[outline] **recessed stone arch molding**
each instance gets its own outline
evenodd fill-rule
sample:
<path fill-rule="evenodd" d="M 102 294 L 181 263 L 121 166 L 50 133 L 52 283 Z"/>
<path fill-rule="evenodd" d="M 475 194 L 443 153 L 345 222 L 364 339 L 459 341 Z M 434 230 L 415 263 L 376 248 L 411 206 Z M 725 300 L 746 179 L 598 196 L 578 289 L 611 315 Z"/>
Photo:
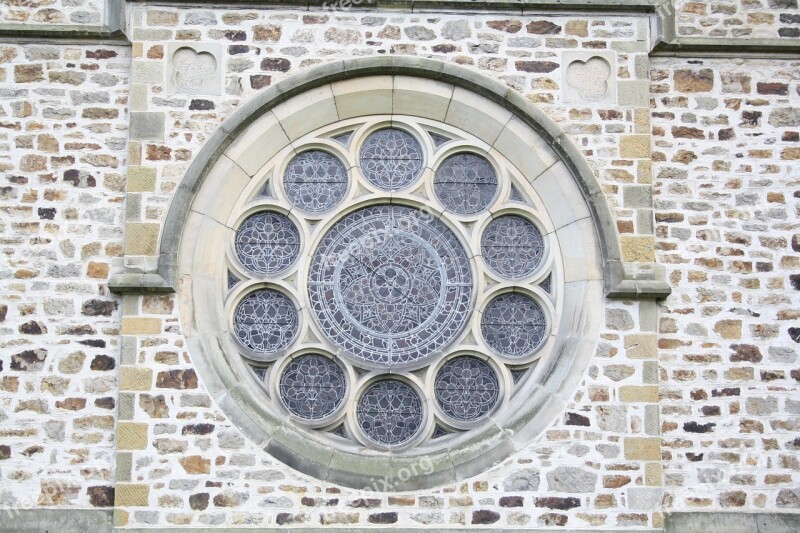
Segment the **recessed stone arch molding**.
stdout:
<path fill-rule="evenodd" d="M 181 322 L 191 356 L 216 403 L 242 432 L 274 457 L 307 474 L 326 481 L 356 488 L 371 487 L 371 479 L 389 476 L 397 481 L 386 490 L 408 490 L 454 482 L 482 472 L 531 443 L 555 418 L 574 391 L 594 352 L 606 297 L 661 298 L 669 291 L 653 265 L 623 265 L 613 221 L 597 181 L 579 151 L 559 128 L 530 103 L 505 86 L 464 68 L 421 58 L 361 58 L 311 68 L 259 94 L 225 122 L 194 161 L 175 194 L 160 239 L 157 273 L 122 274 L 111 283 L 118 292 L 176 289 L 179 295 Z M 495 199 L 507 199 L 509 206 L 488 207 L 482 222 L 460 223 L 466 215 L 443 216 L 446 209 L 436 202 L 433 185 L 383 193 L 388 202 L 412 208 L 427 208 L 447 223 L 467 249 L 479 250 L 479 237 L 471 238 L 469 227 L 481 227 L 494 217 L 532 212 L 544 239 L 550 277 L 535 279 L 521 294 L 540 303 L 548 324 L 534 364 L 516 365 L 500 356 L 482 367 L 499 376 L 497 401 L 480 424 L 451 424 L 452 433 L 440 440 L 431 413 L 420 418 L 419 425 L 427 427 L 402 448 L 382 448 L 345 438 L 358 432 L 335 427 L 337 414 L 357 407 L 338 404 L 310 428 L 281 416 L 279 401 L 255 376 L 253 360 L 267 368 L 282 368 L 280 346 L 274 354 L 236 353 L 230 318 L 237 300 L 229 295 L 258 291 L 283 291 L 299 311 L 291 338 L 322 347 L 320 330 L 310 326 L 301 291 L 292 292 L 292 275 L 277 281 L 256 276 L 238 285 L 225 254 L 243 220 L 265 207 L 264 194 L 275 194 L 283 173 L 283 161 L 312 148 L 339 154 L 351 173 L 357 172 L 358 159 L 348 147 L 349 131 L 356 137 L 397 124 L 422 142 L 421 182 L 433 184 L 436 164 L 465 145 L 484 155 L 499 172 Z M 363 181 L 351 185 L 338 208 L 344 215 L 362 213 L 380 194 Z M 306 254 L 334 222 L 298 223 L 300 240 L 316 242 L 285 265 L 305 280 Z M 355 370 L 331 347 L 326 352 L 343 367 L 340 386 L 345 391 L 372 387 L 370 373 Z M 423 403 L 434 401 L 425 380 L 410 374 L 397 384 L 419 393 Z M 315 218 L 275 199 L 274 210 L 289 222 Z M 497 294 L 517 292 L 477 270 L 476 293 L 497 285 Z M 430 367 L 431 377 L 451 358 L 483 356 L 477 351 L 452 353 Z M 458 333 L 458 342 L 470 346 L 469 333 Z M 312 352 L 304 348 L 289 357 L 301 357 Z M 525 376 L 519 380 L 511 374 L 522 370 Z M 477 313 L 468 323 L 480 324 Z M 400 471 L 416 474 L 397 477 Z"/>

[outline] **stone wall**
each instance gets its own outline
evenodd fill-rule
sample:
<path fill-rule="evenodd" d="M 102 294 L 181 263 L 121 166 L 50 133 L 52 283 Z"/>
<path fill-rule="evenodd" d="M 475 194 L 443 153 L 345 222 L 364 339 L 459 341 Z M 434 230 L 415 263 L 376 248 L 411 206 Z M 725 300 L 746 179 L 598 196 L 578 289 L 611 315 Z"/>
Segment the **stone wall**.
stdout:
<path fill-rule="evenodd" d="M 107 283 L 112 272 L 120 266 L 122 252 L 127 130 L 129 52 L 126 48 L 0 45 L 0 226 L 3 259 L 0 265 L 0 440 L 0 502 L 20 507 L 53 506 L 101 507 L 113 505 L 113 491 L 120 301 L 108 292 Z"/>
<path fill-rule="evenodd" d="M 680 37 L 747 38 L 770 38 L 797 39 L 800 35 L 800 11 L 797 0 L 722 0 L 711 2 L 684 0 L 674 0 L 676 33 Z"/>
<path fill-rule="evenodd" d="M 105 6 L 105 0 L 0 0 L 0 25 L 5 24 L 15 25 L 19 24 L 32 25 L 100 25 L 103 21 Z"/>
<path fill-rule="evenodd" d="M 760 509 L 797 512 L 800 505 L 797 431 L 800 427 L 800 403 L 797 396 L 800 367 L 798 360 L 800 304 L 800 191 L 799 145 L 800 117 L 798 74 L 800 61 L 750 61 L 655 59 L 651 69 L 653 112 L 655 213 L 658 257 L 667 268 L 673 293 L 663 304 L 659 325 L 659 350 L 661 369 L 661 404 L 666 506 L 676 510 Z"/>

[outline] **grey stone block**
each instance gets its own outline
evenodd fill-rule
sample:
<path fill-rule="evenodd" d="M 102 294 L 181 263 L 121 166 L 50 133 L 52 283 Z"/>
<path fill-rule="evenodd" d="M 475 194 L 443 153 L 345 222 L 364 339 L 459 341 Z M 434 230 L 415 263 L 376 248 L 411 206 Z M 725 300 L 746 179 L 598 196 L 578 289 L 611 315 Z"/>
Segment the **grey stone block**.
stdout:
<path fill-rule="evenodd" d="M 163 112 L 149 112 L 133 111 L 130 115 L 130 124 L 129 128 L 130 140 L 134 141 L 139 140 L 163 140 L 165 128 L 165 116 Z"/>
<path fill-rule="evenodd" d="M 627 500 L 628 508 L 634 510 L 639 510 L 652 511 L 660 508 L 663 495 L 663 491 L 661 488 L 639 487 L 633 487 L 627 490 Z"/>

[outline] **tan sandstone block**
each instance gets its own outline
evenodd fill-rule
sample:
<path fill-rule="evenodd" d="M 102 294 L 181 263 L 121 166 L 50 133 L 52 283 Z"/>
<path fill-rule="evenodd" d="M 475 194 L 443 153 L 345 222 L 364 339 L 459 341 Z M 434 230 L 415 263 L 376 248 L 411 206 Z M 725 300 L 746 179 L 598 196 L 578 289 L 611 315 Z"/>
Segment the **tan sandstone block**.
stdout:
<path fill-rule="evenodd" d="M 117 483 L 115 489 L 115 506 L 123 507 L 140 506 L 149 506 L 149 485 L 143 484 L 139 484 Z"/>
<path fill-rule="evenodd" d="M 657 343 L 655 334 L 631 334 L 625 336 L 624 344 L 626 356 L 632 359 L 655 359 L 657 356 Z"/>
<path fill-rule="evenodd" d="M 129 512 L 119 509 L 115 509 L 114 512 L 113 519 L 115 527 L 123 527 L 128 524 L 129 518 Z"/>
<path fill-rule="evenodd" d="M 663 483 L 662 464 L 659 462 L 652 462 L 645 465 L 645 485 L 650 486 L 661 486 Z"/>
<path fill-rule="evenodd" d="M 653 236 L 621 236 L 622 256 L 624 261 L 637 262 L 655 262 L 655 242 Z"/>
<path fill-rule="evenodd" d="M 159 225 L 154 223 L 128 223 L 125 227 L 125 236 L 124 253 L 127 255 L 155 255 L 158 245 Z"/>
<path fill-rule="evenodd" d="M 634 129 L 635 133 L 642 134 L 650 134 L 650 109 L 634 109 Z"/>
<path fill-rule="evenodd" d="M 659 400 L 659 387 L 654 385 L 650 386 L 622 386 L 619 391 L 620 401 L 625 402 L 636 402 L 657 403 Z"/>
<path fill-rule="evenodd" d="M 127 422 L 119 421 L 117 427 L 117 450 L 143 450 L 147 447 L 148 439 L 148 428 L 147 424 L 141 423 Z"/>
<path fill-rule="evenodd" d="M 124 317 L 122 321 L 121 335 L 153 334 L 157 334 L 161 333 L 161 319 L 156 318 Z"/>
<path fill-rule="evenodd" d="M 661 453 L 660 446 L 661 442 L 659 437 L 626 437 L 624 440 L 624 456 L 626 460 L 657 461 L 661 459 Z"/>
<path fill-rule="evenodd" d="M 626 135 L 621 137 L 620 146 L 620 156 L 624 158 L 651 158 L 651 139 L 649 135 Z"/>
<path fill-rule="evenodd" d="M 150 390 L 152 386 L 153 376 L 152 370 L 148 368 L 135 367 L 131 366 L 122 366 L 120 370 L 120 389 L 124 391 L 146 391 Z"/>
<path fill-rule="evenodd" d="M 137 166 L 131 166 L 128 171 L 127 190 L 129 192 L 150 192 L 155 191 L 156 177 L 156 169 L 154 168 Z"/>
<path fill-rule="evenodd" d="M 652 160 L 638 160 L 637 163 L 637 178 L 638 183 L 647 184 L 652 183 Z"/>

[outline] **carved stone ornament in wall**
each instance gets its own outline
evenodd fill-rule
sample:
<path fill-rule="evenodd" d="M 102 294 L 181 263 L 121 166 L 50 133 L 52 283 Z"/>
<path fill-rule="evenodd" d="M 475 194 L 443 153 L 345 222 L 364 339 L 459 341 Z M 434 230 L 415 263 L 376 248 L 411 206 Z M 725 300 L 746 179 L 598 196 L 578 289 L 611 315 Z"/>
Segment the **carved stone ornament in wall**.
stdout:
<path fill-rule="evenodd" d="M 167 90 L 169 94 L 212 95 L 221 95 L 221 78 L 220 71 L 222 48 L 217 44 L 196 44 L 172 43 L 169 47 L 169 57 L 167 81 Z"/>
<path fill-rule="evenodd" d="M 564 101 L 568 103 L 616 103 L 617 99 L 615 58 L 613 53 L 605 52 L 565 52 L 563 56 L 563 79 Z"/>

